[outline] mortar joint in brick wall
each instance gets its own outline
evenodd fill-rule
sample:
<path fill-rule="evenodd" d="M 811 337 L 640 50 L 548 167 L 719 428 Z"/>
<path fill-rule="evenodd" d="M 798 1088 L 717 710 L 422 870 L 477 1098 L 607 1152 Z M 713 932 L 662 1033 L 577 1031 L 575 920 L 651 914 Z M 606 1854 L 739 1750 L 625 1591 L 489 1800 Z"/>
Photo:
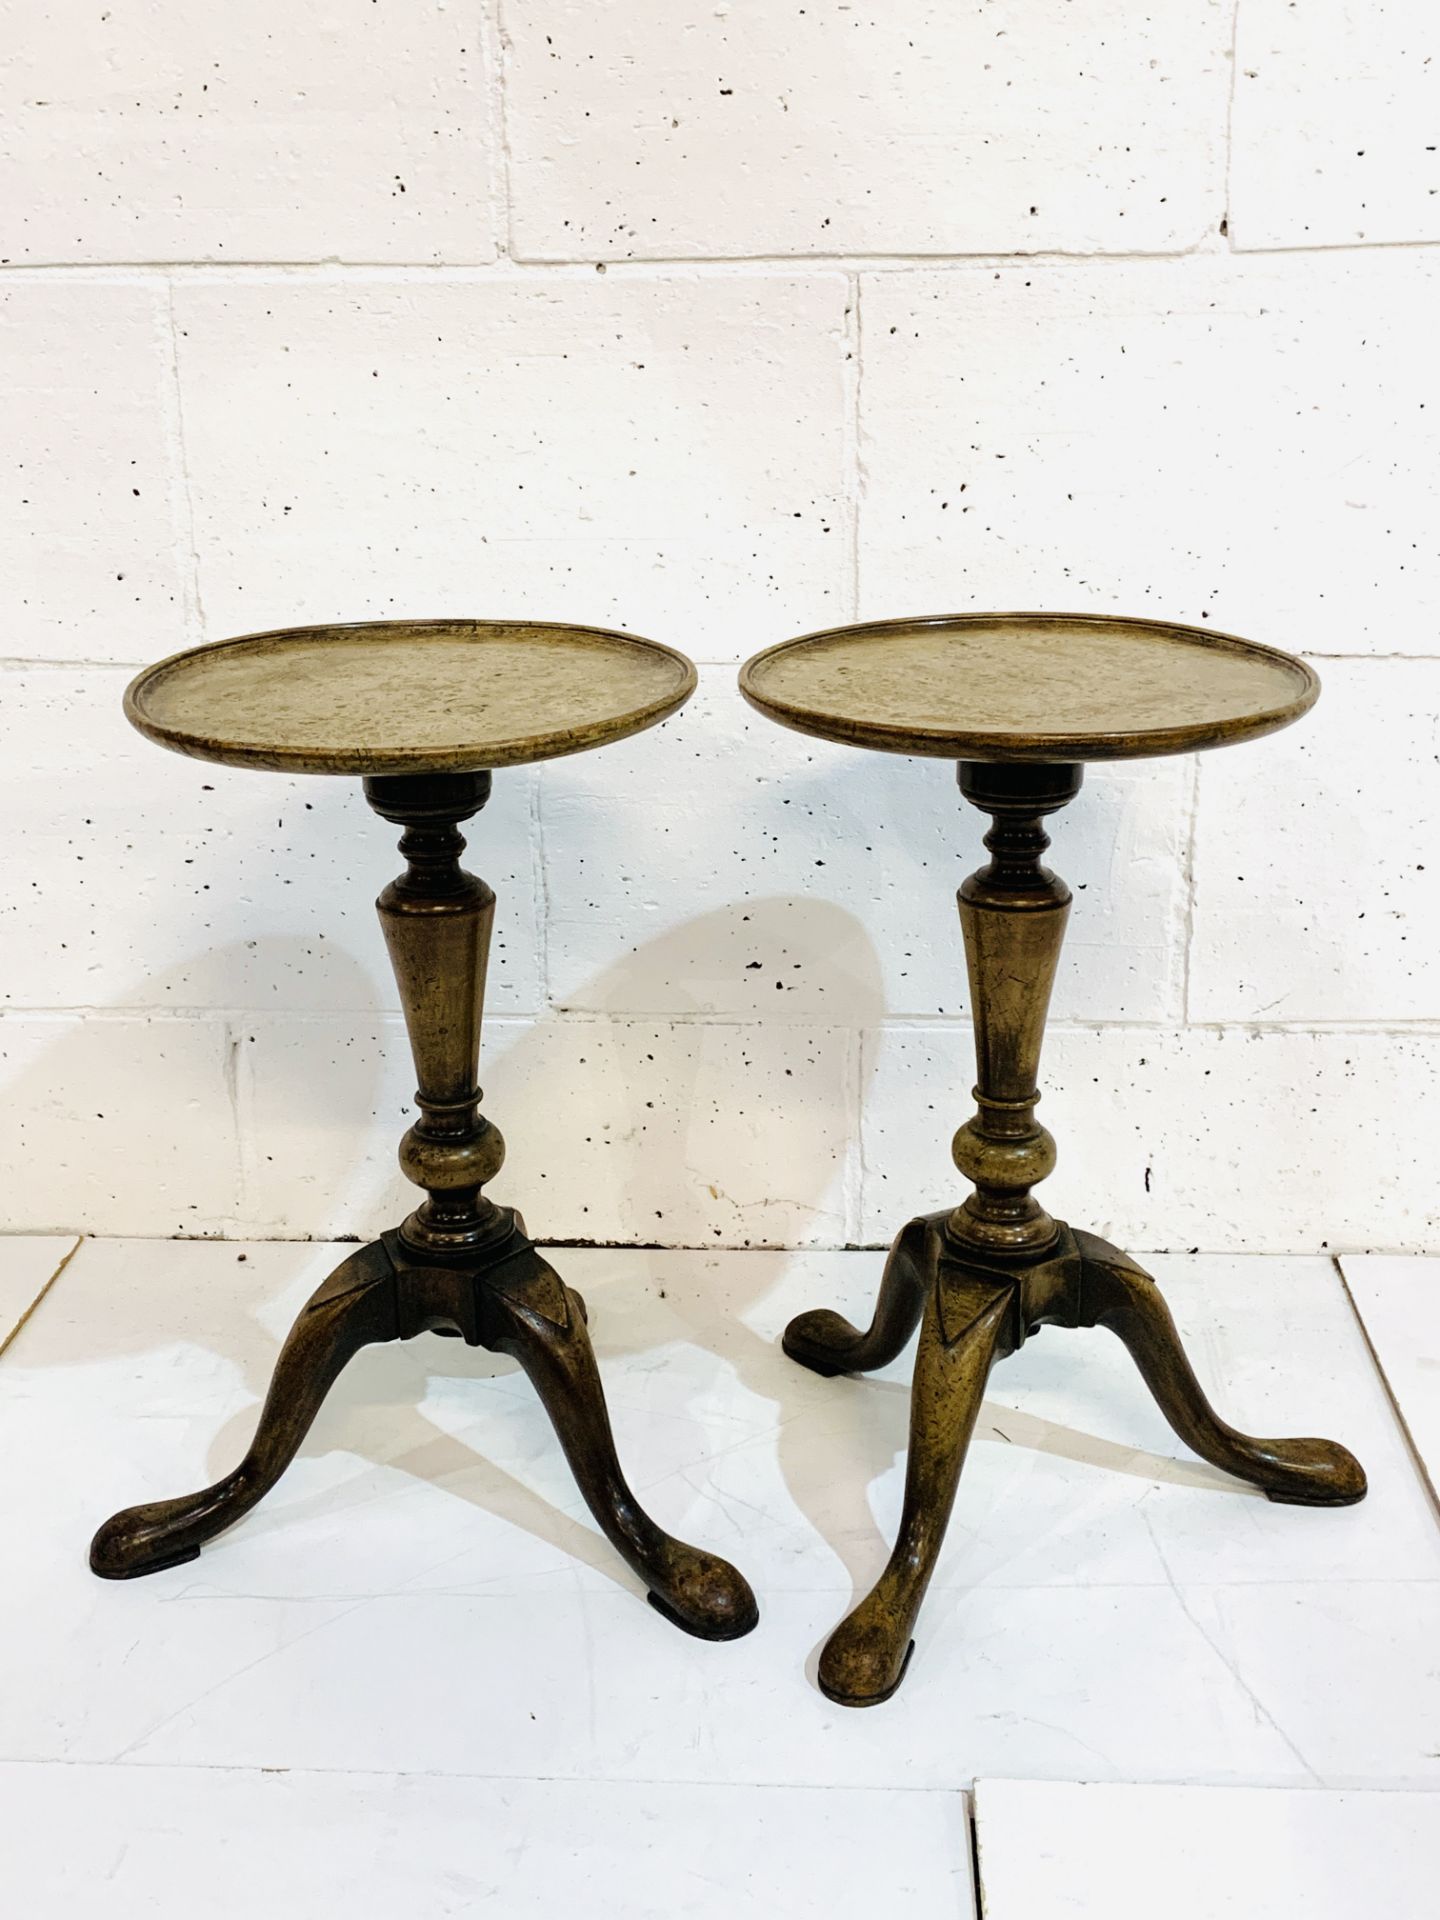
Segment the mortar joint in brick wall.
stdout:
<path fill-rule="evenodd" d="M 1232 193 L 1234 134 L 1234 118 L 1239 68 L 1238 49 L 1241 0 L 1233 0 L 1228 55 L 1230 70 L 1226 106 L 1224 146 L 1224 211 L 1221 226 L 1228 247 L 1234 252 L 1235 244 L 1232 228 Z"/>
<path fill-rule="evenodd" d="M 1195 876 L 1201 766 L 1200 755 L 1194 755 L 1191 760 L 1184 805 L 1181 875 L 1184 892 L 1180 959 L 1181 1021 L 1190 1026 L 1192 962 L 1196 915 L 1196 897 Z"/>
<path fill-rule="evenodd" d="M 863 372 L 862 289 L 860 273 L 848 274 L 845 339 L 844 479 L 847 508 L 847 618 L 853 620 L 859 617 L 861 583 L 860 579 L 861 521 L 866 479 L 862 447 L 862 390 Z"/>
<path fill-rule="evenodd" d="M 542 1019 L 575 1027 L 658 1026 L 683 1029 L 743 1030 L 759 1026 L 838 1034 L 970 1033 L 969 1015 L 897 1012 L 862 1029 L 827 1012 L 779 1014 L 766 1007 L 739 1013 L 719 1013 L 658 1007 L 611 1010 L 542 1003 L 533 1008 L 486 1014 L 486 1033 L 529 1028 Z M 403 1034 L 403 1017 L 397 1004 L 335 1010 L 179 1005 L 168 1001 L 163 1004 L 6 1005 L 0 1008 L 0 1022 L 89 1022 L 95 1025 L 237 1022 L 245 1026 L 281 1023 L 290 1026 L 385 1028 Z M 1048 1020 L 1046 1034 L 1111 1032 L 1143 1035 L 1227 1034 L 1262 1037 L 1344 1036 L 1424 1039 L 1440 1035 L 1440 1018 L 1319 1019 L 1300 1017 L 1288 1021 L 1241 1017 L 1191 1021 L 1071 1016 Z"/>
<path fill-rule="evenodd" d="M 1178 1021 L 1071 1017 L 1049 1018 L 1045 1035 L 1114 1033 L 1182 1038 L 1194 1034 L 1230 1034 L 1239 1037 L 1381 1037 L 1421 1039 L 1440 1036 L 1440 1019 L 1359 1019 L 1323 1020 L 1303 1017 L 1289 1022 L 1239 1018 L 1195 1021 L 1181 1025 Z M 896 1014 L 864 1030 L 868 1036 L 955 1032 L 969 1033 L 971 1022 L 963 1015 Z"/>
<path fill-rule="evenodd" d="M 192 641 L 199 642 L 206 638 L 206 624 L 200 572 L 193 493 L 191 484 L 178 346 L 179 332 L 175 310 L 173 277 L 167 276 L 164 283 L 164 306 L 168 333 L 166 427 L 166 444 L 174 449 L 170 457 L 171 481 L 179 496 L 171 513 L 175 523 L 177 555 L 185 591 L 185 623 Z"/>
<path fill-rule="evenodd" d="M 32 674 L 41 672 L 72 673 L 76 671 L 99 672 L 130 676 L 149 663 L 139 658 L 133 660 L 101 659 L 76 655 L 59 658 L 53 656 L 37 657 L 0 657 L 0 673 L 11 672 Z"/>
<path fill-rule="evenodd" d="M 0 284 L 63 278 L 95 284 L 157 280 L 234 283 L 308 279 L 331 284 L 453 281 L 458 284 L 568 277 L 578 281 L 594 274 L 598 264 L 617 276 L 718 278 L 761 274 L 797 278 L 824 273 L 894 275 L 912 273 L 1023 271 L 1057 266 L 1156 265 L 1201 262 L 1231 252 L 1239 259 L 1283 259 L 1350 253 L 1361 255 L 1398 251 L 1440 254 L 1440 241 L 1428 238 L 1314 240 L 1246 245 L 1208 228 L 1197 241 L 1182 247 L 1148 250 L 1088 249 L 977 253 L 733 254 L 721 256 L 651 256 L 631 258 L 593 254 L 567 259 L 538 259 L 511 250 L 486 263 L 352 259 L 242 260 L 55 261 L 0 265 Z"/>
<path fill-rule="evenodd" d="M 842 1209 L 843 1229 L 847 1244 L 858 1235 L 863 1218 L 864 1160 L 862 1120 L 865 1082 L 864 1067 L 865 1033 L 857 1027 L 845 1030 L 845 1054 L 844 1071 L 846 1140 L 843 1148 Z"/>
<path fill-rule="evenodd" d="M 530 834 L 532 854 L 532 910 L 537 932 L 537 966 L 539 977 L 539 997 L 541 1011 L 555 1011 L 551 1005 L 551 898 L 549 881 L 543 799 L 544 771 L 543 766 L 533 775 L 530 794 Z"/>
<path fill-rule="evenodd" d="M 487 57 L 486 65 L 491 77 L 488 89 L 492 124 L 496 138 L 498 163 L 492 170 L 490 193 L 493 229 L 500 263 L 508 263 L 514 256 L 513 156 L 509 120 L 509 73 L 512 43 L 506 24 L 504 0 L 486 0 L 482 8 Z"/>
<path fill-rule="evenodd" d="M 222 1029 L 223 1061 L 223 1085 L 229 1112 L 235 1216 L 231 1224 L 238 1231 L 250 1217 L 250 1186 L 244 1130 L 242 1124 L 240 1084 L 240 1056 L 245 1037 L 227 1016 Z"/>

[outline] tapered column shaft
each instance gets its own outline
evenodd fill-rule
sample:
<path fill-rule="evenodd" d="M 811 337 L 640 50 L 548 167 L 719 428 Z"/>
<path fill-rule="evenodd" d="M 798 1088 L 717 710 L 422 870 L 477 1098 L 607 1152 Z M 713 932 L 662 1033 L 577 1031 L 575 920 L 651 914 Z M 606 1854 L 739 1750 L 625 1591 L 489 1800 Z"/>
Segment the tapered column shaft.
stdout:
<path fill-rule="evenodd" d="M 503 1164 L 502 1135 L 479 1111 L 478 1064 L 486 971 L 495 901 L 493 890 L 458 864 L 466 843 L 457 825 L 481 809 L 490 795 L 490 774 L 479 773 L 378 777 L 365 780 L 366 799 L 379 815 L 405 828 L 399 845 L 408 869 L 379 895 L 377 908 L 401 998 L 418 1080 L 416 1100 L 421 1116 L 404 1137 L 398 1153 L 403 1173 L 428 1195 L 399 1231 L 407 1246 L 439 1257 L 470 1254 L 508 1231 L 508 1217 L 480 1192 Z"/>
<path fill-rule="evenodd" d="M 964 797 L 993 817 L 984 841 L 992 860 L 963 883 L 958 896 L 970 985 L 977 1065 L 976 1116 L 958 1130 L 951 1149 L 958 1169 L 974 1182 L 974 1192 L 949 1217 L 950 1238 L 970 1251 L 995 1257 L 1035 1258 L 1054 1244 L 1058 1228 L 1030 1190 L 1055 1167 L 1055 1142 L 1035 1117 L 1038 1067 L 1047 1014 L 1071 898 L 1069 888 L 1041 862 L 1049 841 L 1041 822 L 1078 793 L 1084 769 L 1072 764 L 961 763 L 958 771 Z"/>

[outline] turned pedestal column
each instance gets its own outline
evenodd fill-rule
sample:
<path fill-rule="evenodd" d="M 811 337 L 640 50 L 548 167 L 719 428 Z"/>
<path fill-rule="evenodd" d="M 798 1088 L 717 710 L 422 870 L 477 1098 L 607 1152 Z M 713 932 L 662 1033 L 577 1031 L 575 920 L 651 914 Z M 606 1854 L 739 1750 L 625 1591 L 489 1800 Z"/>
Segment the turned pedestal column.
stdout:
<path fill-rule="evenodd" d="M 797 731 L 871 748 L 957 760 L 961 794 L 989 817 L 988 861 L 958 893 L 977 1057 L 976 1112 L 954 1135 L 953 1158 L 972 1189 L 955 1207 L 910 1221 L 888 1255 L 873 1320 L 863 1333 L 829 1308 L 801 1314 L 785 1331 L 785 1352 L 821 1375 L 872 1370 L 894 1361 L 919 1325 L 903 1509 L 895 1548 L 873 1589 L 831 1635 L 818 1666 L 821 1689 L 843 1705 L 875 1705 L 898 1689 L 913 1649 L 912 1634 L 942 1543 L 990 1369 L 1043 1324 L 1108 1327 L 1122 1339 L 1172 1427 L 1201 1457 L 1287 1503 L 1344 1506 L 1364 1496 L 1365 1474 L 1344 1447 L 1322 1439 L 1250 1439 L 1219 1418 L 1190 1367 L 1156 1283 L 1122 1251 L 1053 1219 L 1032 1191 L 1055 1166 L 1056 1145 L 1036 1115 L 1041 1044 L 1072 895 L 1045 863 L 1047 819 L 1080 793 L 1084 762 L 1197 750 L 1255 737 L 1295 720 L 1315 701 L 1319 683 L 1302 661 L 1234 638 L 1173 625 L 1078 616 L 1010 614 L 895 621 L 807 636 L 756 655 L 742 671 L 741 688 L 754 707 Z"/>
<path fill-rule="evenodd" d="M 492 771 L 604 744 L 654 724 L 689 698 L 695 673 L 683 656 L 644 640 L 590 629 L 450 621 L 389 623 L 264 634 L 184 653 L 143 673 L 126 693 L 127 714 L 142 732 L 177 751 L 233 765 L 361 776 L 371 808 L 400 828 L 405 869 L 376 902 L 415 1058 L 418 1118 L 400 1143 L 400 1167 L 425 1197 L 402 1224 L 346 1258 L 305 1307 L 281 1350 L 250 1450 L 233 1473 L 197 1493 L 134 1507 L 105 1522 L 92 1542 L 91 1567 L 106 1578 L 128 1578 L 185 1562 L 258 1503 L 291 1461 L 341 1369 L 361 1347 L 437 1331 L 514 1356 L 542 1397 L 588 1507 L 660 1612 L 687 1631 L 711 1639 L 737 1638 L 756 1623 L 755 1601 L 743 1577 L 723 1559 L 673 1539 L 644 1510 L 623 1478 L 581 1300 L 531 1242 L 519 1215 L 484 1192 L 505 1159 L 500 1131 L 482 1112 L 478 1076 L 485 976 L 496 896 L 461 864 L 461 824 L 479 813 L 490 795 Z"/>

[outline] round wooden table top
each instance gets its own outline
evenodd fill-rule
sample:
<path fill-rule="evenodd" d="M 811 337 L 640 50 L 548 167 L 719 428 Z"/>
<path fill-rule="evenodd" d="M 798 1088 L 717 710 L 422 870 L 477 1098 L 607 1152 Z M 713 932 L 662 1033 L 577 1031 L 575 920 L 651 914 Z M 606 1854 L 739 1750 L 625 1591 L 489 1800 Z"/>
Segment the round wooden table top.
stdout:
<path fill-rule="evenodd" d="M 225 764 L 296 772 L 365 775 L 492 770 L 570 754 L 626 737 L 660 721 L 686 701 L 696 686 L 695 668 L 682 654 L 660 644 L 618 632 L 550 623 L 435 619 L 285 629 L 232 639 L 180 653 L 144 670 L 125 691 L 125 714 L 144 735 L 177 752 Z"/>
<path fill-rule="evenodd" d="M 1220 633 L 1166 622 L 1084 615 L 997 613 L 897 619 L 820 632 L 781 643 L 754 656 L 740 671 L 740 688 L 751 705 L 783 725 L 822 738 L 912 755 L 978 760 L 1070 762 L 1166 755 L 1235 742 L 1276 730 L 1302 715 L 1318 697 L 1319 680 L 1306 664 L 1284 653 Z"/>

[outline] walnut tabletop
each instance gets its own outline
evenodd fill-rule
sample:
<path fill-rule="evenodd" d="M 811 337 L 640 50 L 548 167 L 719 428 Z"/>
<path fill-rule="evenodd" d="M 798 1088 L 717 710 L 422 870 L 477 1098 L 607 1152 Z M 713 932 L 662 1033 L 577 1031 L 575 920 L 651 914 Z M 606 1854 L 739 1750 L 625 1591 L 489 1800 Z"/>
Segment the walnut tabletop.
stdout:
<path fill-rule="evenodd" d="M 125 712 L 135 726 L 156 743 L 193 757 L 241 767 L 366 776 L 494 770 L 599 747 L 654 725 L 681 706 L 695 689 L 696 671 L 686 657 L 663 645 L 619 632 L 561 624 L 441 619 L 303 627 L 244 636 L 183 652 L 144 670 L 125 692 Z"/>
<path fill-rule="evenodd" d="M 1101 616 L 1036 613 L 980 613 L 890 620 L 805 635 L 759 652 L 741 669 L 740 688 L 751 705 L 788 728 L 824 738 L 906 754 L 981 761 L 1083 762 L 1181 753 L 1257 737 L 1297 720 L 1317 699 L 1320 681 L 1307 665 L 1287 654 L 1218 632 L 1171 623 Z"/>

